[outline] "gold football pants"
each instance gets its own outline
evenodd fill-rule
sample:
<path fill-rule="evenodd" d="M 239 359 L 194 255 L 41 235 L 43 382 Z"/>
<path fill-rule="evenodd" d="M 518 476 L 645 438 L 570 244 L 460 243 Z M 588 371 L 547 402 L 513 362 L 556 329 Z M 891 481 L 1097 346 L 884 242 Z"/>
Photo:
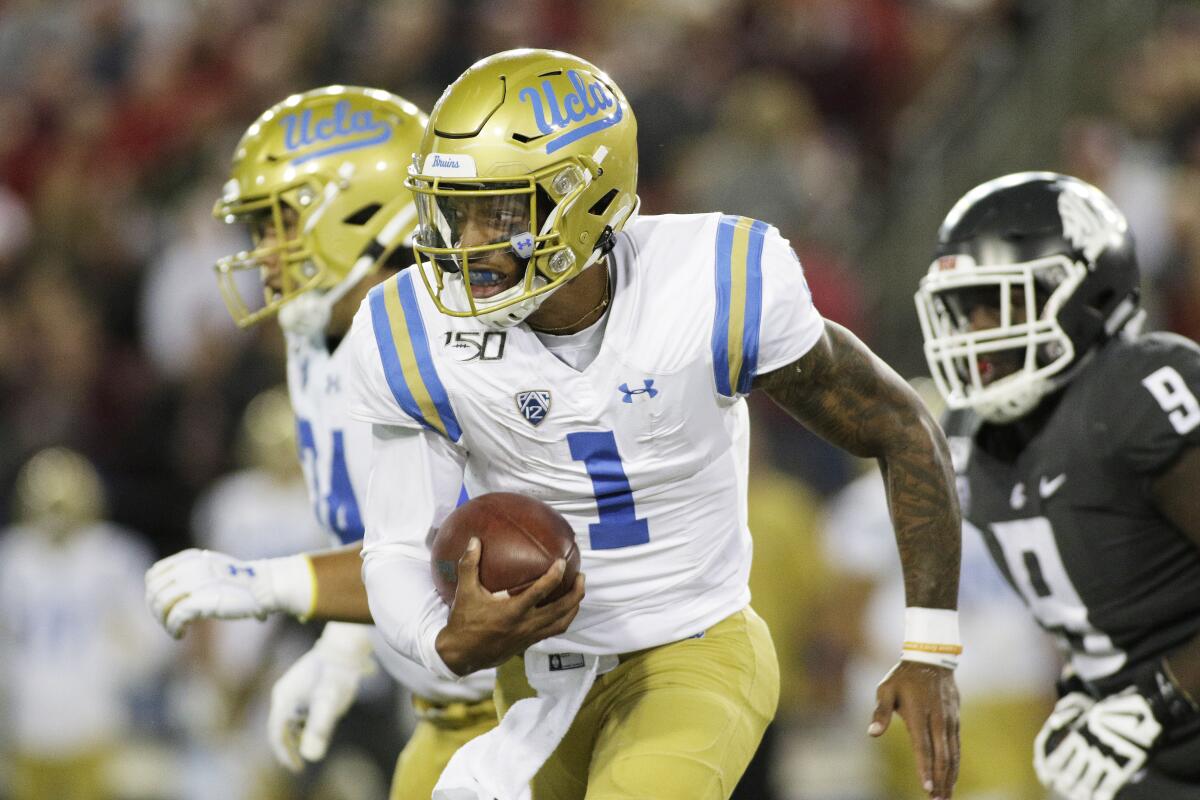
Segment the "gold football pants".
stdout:
<path fill-rule="evenodd" d="M 11 797 L 15 800 L 45 800 L 50 797 L 59 800 L 102 800 L 111 796 L 105 784 L 104 769 L 108 759 L 107 751 L 97 751 L 70 757 L 56 759 L 16 754 L 11 759 Z"/>
<path fill-rule="evenodd" d="M 462 702 L 439 706 L 414 696 L 413 703 L 419 720 L 397 761 L 388 800 L 429 800 L 437 781 L 453 754 L 465 743 L 495 727 L 499 723 L 494 701 L 490 698 L 474 703 Z"/>
<path fill-rule="evenodd" d="M 616 668 L 597 679 L 564 739 L 533 781 L 533 800 L 728 800 L 754 753 L 779 701 L 779 670 L 769 630 L 749 606 L 709 628 L 702 636 L 624 655 Z M 516 700 L 533 695 L 524 674 L 522 658 L 506 662 L 498 672 L 496 700 L 502 715 Z"/>

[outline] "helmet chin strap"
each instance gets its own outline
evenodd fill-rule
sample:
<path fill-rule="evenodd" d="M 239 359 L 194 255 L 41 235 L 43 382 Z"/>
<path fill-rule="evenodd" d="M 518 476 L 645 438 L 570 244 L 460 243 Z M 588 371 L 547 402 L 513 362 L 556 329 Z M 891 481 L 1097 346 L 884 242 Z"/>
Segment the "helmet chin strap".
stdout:
<path fill-rule="evenodd" d="M 355 286 L 370 273 L 375 263 L 375 258 L 369 254 L 363 254 L 355 263 L 342 281 L 327 290 L 311 290 L 294 298 L 282 306 L 279 311 L 279 322 L 285 333 L 308 338 L 312 338 L 324 335 L 329 323 L 333 306 L 344 297 Z"/>

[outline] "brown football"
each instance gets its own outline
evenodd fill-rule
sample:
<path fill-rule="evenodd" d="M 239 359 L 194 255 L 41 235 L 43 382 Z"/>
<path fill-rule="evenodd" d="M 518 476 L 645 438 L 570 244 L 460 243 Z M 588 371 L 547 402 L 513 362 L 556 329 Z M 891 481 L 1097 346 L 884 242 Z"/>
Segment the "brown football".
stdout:
<path fill-rule="evenodd" d="M 515 493 L 497 492 L 474 497 L 455 509 L 445 520 L 436 533 L 432 547 L 432 572 L 438 593 L 447 604 L 452 604 L 456 590 L 458 562 L 472 536 L 479 537 L 482 549 L 479 569 L 481 585 L 493 592 L 507 590 L 512 594 L 518 594 L 539 578 L 560 557 L 566 559 L 566 569 L 561 583 L 541 604 L 545 604 L 566 594 L 573 585 L 580 566 L 580 554 L 574 540 L 574 532 L 564 517 L 550 506 L 536 499 Z"/>

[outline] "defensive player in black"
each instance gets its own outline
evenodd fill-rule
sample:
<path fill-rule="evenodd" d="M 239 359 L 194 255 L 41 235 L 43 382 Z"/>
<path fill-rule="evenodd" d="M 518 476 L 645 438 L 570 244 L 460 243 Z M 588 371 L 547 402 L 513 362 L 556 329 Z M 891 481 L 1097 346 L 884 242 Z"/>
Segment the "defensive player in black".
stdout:
<path fill-rule="evenodd" d="M 1139 276 L 1130 232 L 1122 214 L 1101 191 L 1077 179 L 1053 173 L 1021 173 L 996 179 L 971 190 L 953 207 L 939 231 L 937 254 L 916 295 L 930 369 L 951 410 L 946 427 L 957 469 L 963 514 L 981 530 L 1001 571 L 1020 594 L 1041 626 L 1056 635 L 1067 662 L 1056 707 L 1035 741 L 1034 764 L 1042 783 L 1071 800 L 1198 800 L 1200 794 L 1200 464 L 1200 348 L 1189 340 L 1166 333 L 1140 333 Z"/>

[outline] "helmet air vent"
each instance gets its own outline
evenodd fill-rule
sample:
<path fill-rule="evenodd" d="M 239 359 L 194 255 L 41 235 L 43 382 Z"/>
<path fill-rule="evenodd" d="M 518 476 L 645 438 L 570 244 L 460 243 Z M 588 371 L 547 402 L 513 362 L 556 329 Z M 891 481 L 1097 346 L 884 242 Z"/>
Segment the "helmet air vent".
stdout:
<path fill-rule="evenodd" d="M 382 207 L 380 203 L 371 203 L 358 209 L 343 219 L 343 222 L 348 225 L 361 226 L 366 225 Z"/>
<path fill-rule="evenodd" d="M 587 213 L 598 216 L 602 216 L 606 211 L 618 194 L 618 188 L 612 188 L 598 200 L 589 209 Z"/>

